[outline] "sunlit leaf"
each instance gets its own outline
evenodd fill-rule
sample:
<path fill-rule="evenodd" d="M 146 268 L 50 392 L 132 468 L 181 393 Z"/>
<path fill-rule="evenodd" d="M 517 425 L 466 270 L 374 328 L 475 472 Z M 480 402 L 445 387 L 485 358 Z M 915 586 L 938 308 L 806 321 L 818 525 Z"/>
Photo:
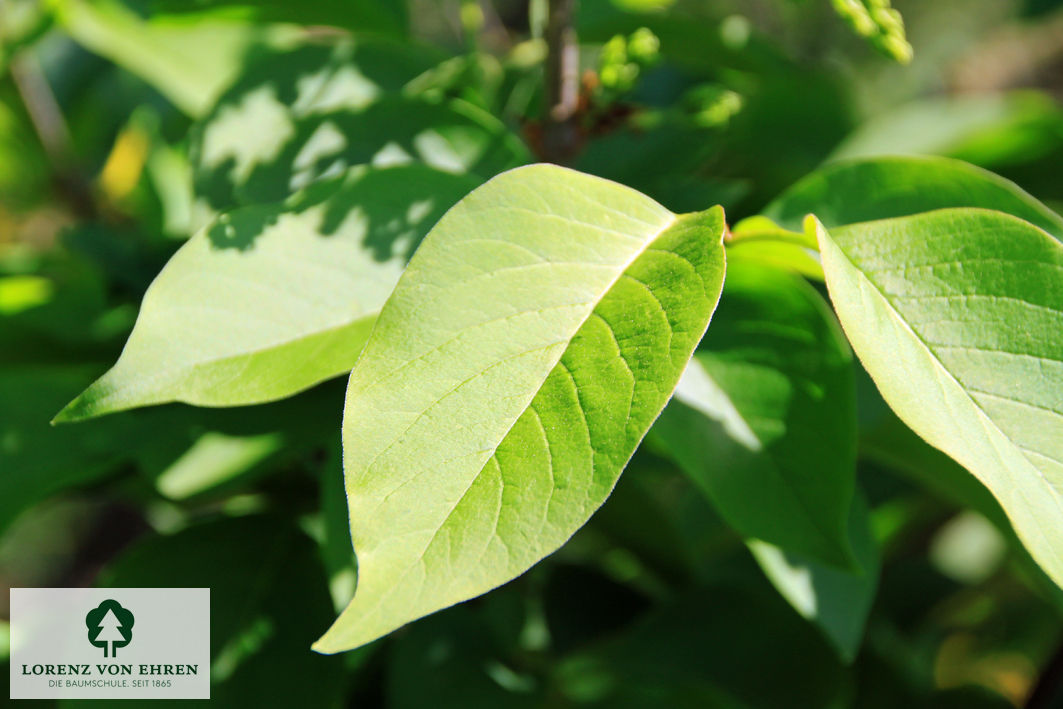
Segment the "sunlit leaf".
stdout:
<path fill-rule="evenodd" d="M 290 28 L 264 26 L 223 19 L 204 19 L 194 23 L 143 19 L 130 8 L 117 0 L 56 0 L 52 4 L 63 27 L 76 40 L 90 50 L 108 58 L 156 88 L 179 108 L 191 116 L 203 116 L 219 95 L 239 74 L 245 55 L 254 46 L 291 44 L 297 34 Z"/>
<path fill-rule="evenodd" d="M 729 263 L 745 262 L 764 265 L 797 273 L 806 277 L 822 280 L 823 275 L 814 234 L 792 231 L 781 227 L 765 216 L 753 216 L 742 220 L 731 227 L 731 236 L 727 241 Z"/>
<path fill-rule="evenodd" d="M 887 403 L 910 428 L 972 472 L 993 493 L 1034 558 L 1059 585 L 1063 577 L 1063 427 L 1063 245 L 1049 234 L 1015 217 L 984 210 L 958 209 L 818 231 L 828 290 L 850 341 Z"/>
<path fill-rule="evenodd" d="M 146 294 L 136 325 L 117 364 L 65 409 L 56 420 L 76 420 L 148 404 L 177 401 L 213 406 L 228 406 L 276 400 L 351 369 L 379 311 L 399 277 L 410 254 L 437 218 L 476 183 L 472 178 L 444 173 L 419 165 L 383 169 L 362 168 L 297 195 L 285 205 L 245 207 L 222 216 L 187 242 L 163 269 Z"/>
<path fill-rule="evenodd" d="M 671 393 L 716 304 L 723 278 L 723 210 L 676 216 L 643 195 L 620 185 L 544 164 L 506 172 L 465 198 L 430 232 L 390 298 L 350 379 L 344 425 L 344 462 L 359 580 L 354 600 L 315 648 L 329 653 L 362 645 L 416 618 L 480 594 L 516 576 L 565 542 L 605 500 L 632 453 Z"/>

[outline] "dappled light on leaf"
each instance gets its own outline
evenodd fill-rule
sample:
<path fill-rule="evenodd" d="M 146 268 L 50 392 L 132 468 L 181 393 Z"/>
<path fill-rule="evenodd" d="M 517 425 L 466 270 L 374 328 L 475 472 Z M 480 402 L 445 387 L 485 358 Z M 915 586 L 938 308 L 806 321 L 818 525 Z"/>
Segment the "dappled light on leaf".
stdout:
<path fill-rule="evenodd" d="M 367 164 L 382 166 L 419 162 L 454 173 L 471 172 L 485 178 L 526 161 L 526 153 L 517 139 L 495 118 L 466 103 L 403 94 L 403 86 L 430 66 L 431 51 L 409 53 L 397 45 L 379 41 L 304 47 L 293 52 L 263 56 L 240 81 L 223 95 L 209 116 L 194 128 L 192 149 L 197 195 L 217 211 L 239 204 L 277 201 L 321 178 L 334 176 L 353 166 Z"/>

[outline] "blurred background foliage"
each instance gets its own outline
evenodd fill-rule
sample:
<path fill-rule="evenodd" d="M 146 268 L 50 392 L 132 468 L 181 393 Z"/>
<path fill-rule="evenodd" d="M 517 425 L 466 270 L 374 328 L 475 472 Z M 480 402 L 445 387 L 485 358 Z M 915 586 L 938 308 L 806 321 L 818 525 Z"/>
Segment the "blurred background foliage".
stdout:
<path fill-rule="evenodd" d="M 335 658 L 307 650 L 354 591 L 355 578 L 338 453 L 343 380 L 333 380 L 288 400 L 253 408 L 201 409 L 175 404 L 123 413 L 74 426 L 48 427 L 50 417 L 116 360 L 148 283 L 185 239 L 221 210 L 284 199 L 295 190 L 359 164 L 422 163 L 478 181 L 533 159 L 541 150 L 545 5 L 541 0 L 264 0 L 0 0 L 0 579 L 8 586 L 211 586 L 214 697 L 223 706 L 541 707 L 1063 707 L 1063 594 L 1034 571 L 992 498 L 967 473 L 913 437 L 891 416 L 866 377 L 858 376 L 859 478 L 881 569 L 862 644 L 850 664 L 805 617 L 817 613 L 777 594 L 745 546 L 674 466 L 644 447 L 603 509 L 560 552 L 496 592 L 418 622 L 368 647 Z M 897 0 L 914 54 L 911 60 L 882 26 L 865 32 L 825 0 L 581 0 L 577 24 L 582 68 L 578 145 L 571 166 L 633 186 L 678 212 L 723 203 L 733 225 L 825 160 L 890 153 L 952 156 L 1000 172 L 1055 208 L 1063 207 L 1063 3 L 1058 0 Z M 8 657 L 7 632 L 0 632 L 0 656 Z"/>

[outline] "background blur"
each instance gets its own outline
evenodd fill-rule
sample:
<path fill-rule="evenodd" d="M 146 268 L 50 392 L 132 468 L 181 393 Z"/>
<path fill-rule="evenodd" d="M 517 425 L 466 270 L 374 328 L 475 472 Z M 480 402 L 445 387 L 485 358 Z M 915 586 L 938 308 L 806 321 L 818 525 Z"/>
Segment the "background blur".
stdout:
<path fill-rule="evenodd" d="M 352 32 L 363 44 L 345 62 L 380 85 L 397 82 L 408 93 L 454 97 L 498 118 L 534 155 L 541 142 L 543 2 L 508 0 L 264 0 L 0 0 L 0 586 L 211 586 L 214 698 L 217 706 L 486 707 L 1063 707 L 1063 593 L 1045 587 L 1016 550 L 1005 527 L 974 480 L 934 450 L 914 446 L 898 457 L 890 420 L 869 381 L 862 382 L 860 483 L 867 494 L 884 565 L 864 644 L 853 665 L 844 666 L 819 634 L 775 593 L 742 544 L 670 462 L 639 452 L 610 501 L 564 549 L 496 592 L 422 620 L 365 649 L 329 658 L 307 650 L 353 593 L 354 577 L 338 453 L 344 381 L 329 382 L 289 400 L 258 407 L 209 410 L 171 404 L 53 428 L 48 419 L 114 362 L 132 326 L 142 293 L 173 251 L 219 207 L 209 177 L 193 173 L 204 125 L 236 106 L 225 144 L 237 161 L 270 139 L 270 113 L 286 102 L 283 89 L 263 104 L 258 88 L 272 81 L 290 88 L 324 61 L 319 46 Z M 887 153 L 936 154 L 960 158 L 1001 173 L 1059 211 L 1063 203 L 1063 3 L 1058 0 L 896 0 L 916 55 L 906 67 L 877 52 L 847 27 L 825 0 L 581 0 L 578 24 L 584 80 L 584 129 L 571 166 L 637 187 L 676 212 L 723 204 L 732 225 L 827 159 Z M 612 64 L 604 43 L 646 27 L 660 42 L 641 62 Z M 364 127 L 386 133 L 421 119 L 398 104 L 396 117 Z M 0 657 L 7 658 L 7 593 L 0 595 Z"/>

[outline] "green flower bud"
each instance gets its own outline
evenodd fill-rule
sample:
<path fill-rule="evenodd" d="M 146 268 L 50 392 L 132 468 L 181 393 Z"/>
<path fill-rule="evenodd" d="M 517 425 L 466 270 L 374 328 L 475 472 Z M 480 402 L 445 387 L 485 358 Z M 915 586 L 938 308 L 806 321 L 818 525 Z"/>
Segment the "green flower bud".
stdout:
<path fill-rule="evenodd" d="M 867 38 L 880 51 L 901 63 L 907 63 L 911 60 L 913 52 L 910 44 L 906 40 L 902 15 L 890 5 L 890 0 L 831 0 L 832 5 L 839 16 L 848 23 L 857 34 Z"/>
<path fill-rule="evenodd" d="M 600 56 L 600 66 L 604 67 L 609 65 L 622 64 L 628 60 L 627 45 L 626 39 L 621 35 L 616 35 L 603 45 Z"/>
<path fill-rule="evenodd" d="M 660 46 L 660 41 L 654 33 L 647 28 L 643 27 L 635 31 L 630 37 L 627 46 L 628 53 L 631 59 L 643 65 L 648 65 L 654 62 L 658 59 Z"/>

